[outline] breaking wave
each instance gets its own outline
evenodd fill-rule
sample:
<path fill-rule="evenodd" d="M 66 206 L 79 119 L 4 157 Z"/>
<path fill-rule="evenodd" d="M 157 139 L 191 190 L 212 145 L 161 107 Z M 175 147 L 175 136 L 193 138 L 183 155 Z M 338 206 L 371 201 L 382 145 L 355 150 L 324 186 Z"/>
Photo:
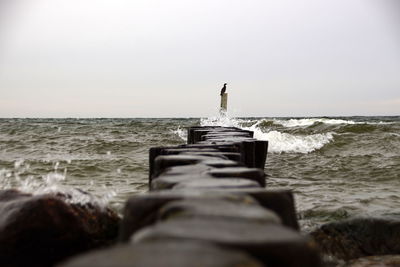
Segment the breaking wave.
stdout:
<path fill-rule="evenodd" d="M 187 132 L 184 130 L 179 126 L 178 127 L 176 130 L 172 130 L 172 133 L 175 134 L 184 141 L 186 142 L 187 140 Z"/>
<path fill-rule="evenodd" d="M 309 153 L 322 148 L 325 145 L 334 140 L 333 133 L 318 134 L 306 135 L 305 136 L 299 135 L 294 135 L 273 130 L 274 131 L 264 132 L 257 128 L 253 129 L 250 126 L 250 130 L 254 130 L 254 137 L 261 140 L 265 140 L 269 141 L 269 151 L 275 153 L 289 152 L 296 153 Z"/>
<path fill-rule="evenodd" d="M 260 127 L 260 124 L 265 120 L 249 120 L 230 118 L 226 115 L 221 117 L 213 117 L 201 119 L 200 124 L 203 126 L 215 126 L 238 127 L 246 130 L 250 130 L 254 132 L 254 137 L 260 140 L 265 140 L 269 141 L 269 151 L 275 153 L 291 152 L 292 153 L 309 153 L 322 148 L 325 145 L 333 141 L 334 137 L 334 132 L 323 133 L 307 135 L 297 135 L 269 129 L 265 130 L 265 127 Z M 309 123 L 305 121 L 301 121 L 302 124 Z M 242 126 L 248 124 L 251 126 Z M 291 123 L 294 124 L 293 120 Z"/>
<path fill-rule="evenodd" d="M 104 209 L 114 197 L 116 195 L 115 191 L 104 188 L 103 194 L 99 196 L 94 195 L 68 185 L 63 184 L 67 177 L 67 170 L 65 167 L 61 172 L 59 169 L 59 164 L 57 161 L 54 165 L 54 170 L 40 177 L 36 177 L 32 175 L 27 175 L 30 169 L 30 165 L 21 160 L 17 160 L 14 164 L 14 169 L 0 169 L 0 178 L 2 182 L 0 185 L 0 189 L 16 189 L 26 193 L 29 193 L 34 195 L 51 194 L 58 195 L 56 194 L 61 194 L 65 196 L 67 202 L 77 204 L 92 204 Z"/>
<path fill-rule="evenodd" d="M 295 119 L 283 120 L 275 119 L 271 121 L 274 122 L 272 123 L 281 125 L 285 127 L 299 127 L 310 126 L 316 123 L 333 124 L 331 125 L 344 124 L 356 124 L 357 122 L 350 120 L 335 119 L 319 118 L 305 118 L 303 119 Z"/>

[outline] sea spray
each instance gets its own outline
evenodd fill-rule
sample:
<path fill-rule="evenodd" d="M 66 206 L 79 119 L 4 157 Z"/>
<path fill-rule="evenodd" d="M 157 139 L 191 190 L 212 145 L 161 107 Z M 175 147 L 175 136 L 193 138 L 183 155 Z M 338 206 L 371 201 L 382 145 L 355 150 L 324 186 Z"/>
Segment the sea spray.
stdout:
<path fill-rule="evenodd" d="M 304 127 L 311 126 L 318 123 L 321 123 L 329 125 L 357 125 L 361 124 L 370 125 L 389 125 L 394 123 L 392 122 L 377 121 L 371 122 L 359 121 L 342 119 L 324 118 L 303 118 L 299 119 L 278 119 L 266 120 L 271 122 L 276 125 L 281 125 L 285 127 Z"/>
<path fill-rule="evenodd" d="M 332 220 L 337 216 L 324 216 L 332 211 L 346 214 L 350 217 L 359 214 L 379 215 L 384 214 L 400 214 L 400 198 L 398 192 L 400 185 L 400 117 L 378 117 L 298 117 L 284 118 L 274 117 L 252 118 L 178 118 L 96 119 L 0 119 L 0 188 L 16 188 L 20 185 L 15 179 L 19 177 L 28 187 L 34 181 L 46 187 L 42 177 L 55 172 L 54 163 L 59 162 L 57 173 L 62 176 L 67 167 L 66 178 L 57 183 L 88 192 L 100 198 L 109 194 L 116 194 L 109 201 L 114 208 L 122 208 L 127 198 L 135 194 L 139 194 L 148 190 L 148 151 L 150 147 L 178 145 L 186 142 L 186 127 L 200 125 L 223 125 L 254 129 L 257 138 L 269 139 L 269 151 L 265 171 L 269 177 L 267 182 L 268 188 L 288 187 L 295 192 L 297 211 L 304 215 L 300 221 L 304 229 Z M 61 134 L 55 130 L 61 126 Z M 16 161 L 20 168 L 14 168 Z M 290 125 L 284 125 L 286 121 L 290 121 Z M 107 156 L 106 151 L 110 151 L 111 155 Z"/>
<path fill-rule="evenodd" d="M 281 125 L 285 127 L 299 127 L 310 126 L 316 123 L 335 124 L 355 124 L 357 123 L 351 120 L 334 119 L 318 118 L 305 118 L 303 119 L 289 119 L 285 120 L 279 119 L 273 119 L 273 123 L 276 124 Z"/>
<path fill-rule="evenodd" d="M 182 141 L 186 142 L 187 140 L 187 131 L 183 130 L 179 125 L 178 128 L 175 130 L 171 130 L 171 132 L 179 137 Z"/>
<path fill-rule="evenodd" d="M 329 143 L 333 140 L 333 133 L 319 134 L 308 135 L 306 136 L 293 135 L 286 133 L 282 133 L 278 131 L 270 131 L 265 133 L 260 130 L 256 128 L 254 131 L 255 132 L 254 137 L 260 140 L 269 140 L 269 152 L 276 153 L 290 152 L 295 153 L 309 153 L 322 148 L 325 145 Z M 249 129 L 252 130 L 251 126 Z"/>
<path fill-rule="evenodd" d="M 90 194 L 82 190 L 63 183 L 67 177 L 67 168 L 64 168 L 61 172 L 59 169 L 59 162 L 54 163 L 53 171 L 39 177 L 41 178 L 26 174 L 30 172 L 30 165 L 21 160 L 15 161 L 13 170 L 1 169 L 0 172 L 0 189 L 16 189 L 26 193 L 30 193 L 34 195 L 51 194 L 57 195 L 58 194 L 64 195 L 67 202 L 77 204 L 90 204 L 95 205 L 101 208 L 104 208 L 112 201 L 116 194 L 116 192 L 105 187 L 103 187 L 103 192 L 99 195 Z"/>
<path fill-rule="evenodd" d="M 237 119 L 226 116 L 222 116 L 220 117 L 213 117 L 202 119 L 200 124 L 203 126 L 214 126 L 237 127 L 247 130 L 250 130 L 254 132 L 254 138 L 261 140 L 265 140 L 269 141 L 269 152 L 276 153 L 292 152 L 293 153 L 309 153 L 322 148 L 325 145 L 333 141 L 334 137 L 334 133 L 330 132 L 322 134 L 300 135 L 295 135 L 274 130 L 266 130 L 258 126 L 264 121 L 264 119 L 252 120 Z M 292 122 L 293 125 L 296 122 L 304 125 L 306 121 L 302 122 L 302 121 L 297 120 Z M 252 124 L 249 126 L 242 126 L 250 123 Z M 307 120 L 308 125 L 311 120 Z M 340 120 L 336 120 L 338 124 Z"/>

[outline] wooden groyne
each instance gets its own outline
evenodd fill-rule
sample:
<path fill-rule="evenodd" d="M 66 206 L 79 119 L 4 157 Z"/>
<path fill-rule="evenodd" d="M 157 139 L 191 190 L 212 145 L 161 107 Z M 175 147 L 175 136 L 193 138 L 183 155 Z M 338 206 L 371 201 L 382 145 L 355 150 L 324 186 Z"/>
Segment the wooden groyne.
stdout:
<path fill-rule="evenodd" d="M 291 190 L 266 190 L 264 167 L 267 156 L 268 142 L 254 139 L 253 132 L 231 127 L 190 127 L 188 131 L 187 145 L 151 148 L 149 152 L 149 193 L 133 196 L 128 199 L 124 211 L 119 235 L 120 245 L 104 250 L 95 252 L 73 259 L 64 266 L 224 266 L 321 266 L 320 257 L 313 243 L 299 232 L 293 196 Z"/>

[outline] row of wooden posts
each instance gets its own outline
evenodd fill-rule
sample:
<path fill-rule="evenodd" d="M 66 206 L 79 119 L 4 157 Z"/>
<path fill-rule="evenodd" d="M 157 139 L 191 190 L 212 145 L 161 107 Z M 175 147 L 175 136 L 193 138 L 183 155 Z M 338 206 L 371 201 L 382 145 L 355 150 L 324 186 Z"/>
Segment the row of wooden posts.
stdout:
<path fill-rule="evenodd" d="M 184 267 L 191 266 L 214 267 L 249 266 L 305 266 L 310 267 L 322 265 L 319 253 L 313 242 L 299 232 L 299 226 L 292 192 L 286 189 L 278 190 L 270 190 L 265 178 L 264 169 L 269 142 L 253 139 L 253 132 L 231 127 L 206 127 L 192 127 L 188 129 L 188 144 L 165 147 L 154 147 L 150 149 L 149 192 L 130 197 L 125 206 L 119 236 L 120 245 L 79 257 L 69 262 L 65 267 L 100 266 L 136 266 L 157 267 L 165 266 Z"/>
<path fill-rule="evenodd" d="M 119 239 L 121 245 L 80 258 L 70 263 L 68 267 L 84 266 L 95 262 L 101 266 L 141 266 L 152 267 L 165 266 L 184 267 L 191 266 L 214 267 L 247 266 L 305 266 L 310 267 L 322 265 L 318 250 L 312 241 L 300 233 L 292 190 L 269 190 L 264 171 L 268 148 L 268 141 L 256 140 L 252 131 L 231 127 L 202 126 L 188 128 L 187 144 L 164 147 L 152 147 L 149 152 L 149 193 L 131 196 L 126 203 L 120 228 Z M 221 111 L 227 111 L 227 93 L 221 96 Z"/>
<path fill-rule="evenodd" d="M 312 241 L 300 234 L 296 214 L 293 196 L 291 190 L 267 190 L 264 169 L 269 142 L 253 139 L 253 132 L 233 127 L 189 127 L 187 144 L 170 147 L 155 147 L 150 149 L 149 193 L 130 198 L 125 207 L 120 240 L 139 247 L 145 245 L 155 250 L 164 244 L 170 248 L 168 255 L 162 254 L 163 266 L 191 266 L 194 262 L 201 266 L 239 266 L 243 263 L 248 264 L 242 266 L 321 266 L 320 257 Z M 188 252 L 186 245 L 191 247 Z"/>

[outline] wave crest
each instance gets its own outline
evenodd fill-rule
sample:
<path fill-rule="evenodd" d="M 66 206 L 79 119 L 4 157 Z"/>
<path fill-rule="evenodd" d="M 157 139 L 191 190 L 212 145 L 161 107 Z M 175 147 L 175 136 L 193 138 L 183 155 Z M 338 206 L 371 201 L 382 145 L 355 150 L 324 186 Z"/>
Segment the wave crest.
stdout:
<path fill-rule="evenodd" d="M 187 139 L 187 131 L 183 130 L 179 125 L 178 128 L 175 130 L 171 130 L 173 134 L 177 135 L 178 137 L 184 141 L 188 140 Z"/>
<path fill-rule="evenodd" d="M 321 123 L 333 125 L 342 124 L 356 124 L 357 122 L 350 120 L 335 119 L 321 118 L 306 118 L 302 119 L 295 119 L 283 120 L 275 119 L 273 120 L 274 124 L 278 124 L 283 126 L 286 127 L 305 127 L 310 126 L 316 123 Z"/>
<path fill-rule="evenodd" d="M 54 165 L 54 170 L 39 178 L 32 175 L 27 175 L 30 169 L 30 165 L 21 160 L 17 160 L 14 164 L 14 170 L 6 169 L 0 169 L 0 179 L 3 183 L 0 183 L 0 189 L 16 189 L 26 193 L 29 193 L 34 195 L 51 194 L 55 195 L 60 194 L 67 196 L 66 201 L 70 203 L 79 204 L 87 204 L 89 203 L 97 206 L 100 208 L 104 208 L 113 200 L 116 195 L 116 192 L 107 188 L 103 188 L 102 194 L 98 196 L 84 191 L 78 188 L 63 184 L 67 177 L 67 169 L 64 169 L 61 173 L 58 169 L 59 164 L 57 161 Z"/>
<path fill-rule="evenodd" d="M 249 129 L 254 131 L 254 137 L 261 140 L 269 140 L 269 151 L 276 153 L 288 152 L 295 153 L 309 153 L 322 148 L 325 145 L 329 143 L 334 140 L 333 133 L 330 132 L 322 134 L 302 135 L 294 135 L 280 132 L 275 130 L 267 132 L 264 132 L 256 126 Z"/>
<path fill-rule="evenodd" d="M 250 130 L 254 132 L 254 137 L 260 140 L 265 140 L 269 141 L 269 151 L 275 153 L 281 153 L 285 152 L 294 153 L 309 153 L 322 148 L 325 145 L 333 141 L 333 132 L 305 135 L 295 135 L 278 131 L 277 130 L 263 131 L 263 130 L 268 122 L 267 120 L 247 120 L 231 118 L 227 116 L 222 116 L 220 117 L 213 117 L 201 119 L 200 124 L 202 126 L 214 126 L 237 127 L 247 130 Z M 288 120 L 288 125 L 302 124 L 303 125 L 311 125 L 319 120 L 312 119 L 296 119 L 292 120 Z M 331 123 L 342 123 L 342 120 L 332 120 L 326 119 Z M 252 126 L 245 127 L 242 125 L 247 125 L 249 124 Z M 276 122 L 280 120 L 273 120 Z"/>

